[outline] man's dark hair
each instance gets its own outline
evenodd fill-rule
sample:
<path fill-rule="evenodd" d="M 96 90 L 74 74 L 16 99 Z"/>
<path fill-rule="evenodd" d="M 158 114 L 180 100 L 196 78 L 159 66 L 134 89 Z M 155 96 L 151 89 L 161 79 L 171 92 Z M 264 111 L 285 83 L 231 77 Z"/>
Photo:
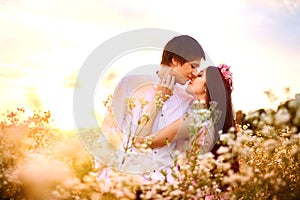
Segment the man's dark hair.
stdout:
<path fill-rule="evenodd" d="M 171 63 L 173 58 L 181 64 L 181 65 L 188 61 L 192 61 L 198 58 L 202 59 L 202 57 L 205 61 L 205 54 L 200 44 L 195 39 L 190 36 L 186 35 L 179 35 L 181 36 L 177 36 L 172 39 L 165 45 L 164 50 L 162 56 L 161 64 L 164 65 L 170 66 Z"/>

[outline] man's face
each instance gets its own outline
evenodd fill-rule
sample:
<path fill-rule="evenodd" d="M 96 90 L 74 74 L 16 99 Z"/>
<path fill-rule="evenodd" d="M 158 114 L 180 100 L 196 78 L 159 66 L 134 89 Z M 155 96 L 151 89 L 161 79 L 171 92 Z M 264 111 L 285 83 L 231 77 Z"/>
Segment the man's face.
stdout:
<path fill-rule="evenodd" d="M 188 81 L 193 77 L 193 75 L 197 74 L 197 68 L 199 68 L 201 59 L 199 58 L 192 61 L 186 62 L 185 63 L 181 65 L 178 62 L 178 64 L 173 66 L 173 70 L 175 71 L 176 81 L 177 82 L 181 84 L 185 84 Z"/>

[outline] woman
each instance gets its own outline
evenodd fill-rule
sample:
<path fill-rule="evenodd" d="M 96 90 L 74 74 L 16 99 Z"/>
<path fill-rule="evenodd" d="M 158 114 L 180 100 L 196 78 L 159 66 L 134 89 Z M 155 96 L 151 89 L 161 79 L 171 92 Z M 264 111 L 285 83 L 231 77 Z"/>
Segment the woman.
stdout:
<path fill-rule="evenodd" d="M 208 132 L 206 139 L 210 144 L 207 150 L 212 152 L 216 156 L 218 156 L 216 152 L 220 145 L 221 144 L 216 144 L 219 137 L 219 131 L 226 133 L 230 127 L 235 127 L 231 98 L 232 86 L 231 74 L 227 65 L 221 65 L 218 67 L 213 67 L 211 66 L 203 70 L 196 76 L 192 79 L 187 88 L 186 92 L 194 96 L 195 99 L 204 100 L 207 106 L 209 106 L 211 102 L 216 102 L 217 105 L 212 114 L 213 119 L 219 115 L 219 116 L 217 121 L 213 123 L 213 127 L 209 126 L 212 123 L 208 123 Z M 189 138 L 188 130 L 191 119 L 187 118 L 179 119 L 157 132 L 151 134 L 151 130 L 154 120 L 159 112 L 156 99 L 152 104 L 153 106 L 148 110 L 151 117 L 148 121 L 140 126 L 139 134 L 135 142 L 135 146 L 138 146 L 146 140 L 150 140 L 149 145 L 152 149 L 160 148 L 165 146 L 169 143 L 174 142 L 180 143 L 183 140 Z M 172 95 L 173 82 L 174 77 L 168 76 L 164 82 L 157 88 L 157 93 L 160 94 L 160 100 L 165 101 L 168 99 L 168 95 Z M 176 145 L 180 147 L 180 144 Z"/>

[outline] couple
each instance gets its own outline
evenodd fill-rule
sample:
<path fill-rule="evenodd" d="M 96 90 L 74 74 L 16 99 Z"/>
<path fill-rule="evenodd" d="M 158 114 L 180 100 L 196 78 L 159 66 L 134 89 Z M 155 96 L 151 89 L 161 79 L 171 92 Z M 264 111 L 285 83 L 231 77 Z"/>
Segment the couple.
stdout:
<path fill-rule="evenodd" d="M 118 157 L 127 159 L 119 159 L 119 169 L 133 173 L 140 173 L 151 172 L 151 177 L 155 179 L 159 179 L 156 173 L 161 169 L 171 165 L 173 161 L 170 155 L 177 149 L 182 149 L 183 145 L 189 136 L 188 130 L 190 121 L 185 116 L 190 110 L 190 106 L 194 99 L 200 100 L 204 100 L 207 106 L 213 101 L 218 103 L 216 109 L 222 113 L 216 122 L 212 126 L 208 124 L 208 136 L 210 144 L 208 151 L 215 153 L 217 149 L 218 131 L 226 132 L 229 128 L 234 126 L 234 119 L 231 102 L 231 96 L 232 86 L 231 75 L 227 66 L 223 65 L 216 67 L 209 67 L 197 73 L 197 71 L 203 58 L 205 61 L 205 54 L 200 44 L 192 37 L 185 35 L 180 35 L 172 39 L 165 45 L 162 57 L 160 70 L 155 75 L 127 76 L 122 79 L 115 90 L 112 101 L 112 108 L 114 116 L 118 129 L 122 131 L 122 142 Z M 149 141 L 150 151 L 142 153 L 135 148 L 128 149 L 128 145 L 134 147 L 144 144 L 145 138 Z M 141 98 L 149 103 L 137 106 Z M 128 98 L 133 98 L 129 112 L 128 109 Z M 141 124 L 141 119 L 146 116 L 147 121 Z M 189 82 L 188 86 L 185 90 L 182 86 Z M 161 94 L 158 100 L 157 94 Z"/>

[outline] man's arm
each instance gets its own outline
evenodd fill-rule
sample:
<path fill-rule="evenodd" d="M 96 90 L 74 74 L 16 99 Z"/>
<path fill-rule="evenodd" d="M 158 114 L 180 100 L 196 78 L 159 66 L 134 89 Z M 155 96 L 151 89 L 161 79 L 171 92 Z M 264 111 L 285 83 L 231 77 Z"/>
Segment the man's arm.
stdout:
<path fill-rule="evenodd" d="M 162 81 L 164 82 L 157 86 L 154 99 L 151 102 L 146 112 L 147 114 L 142 116 L 136 132 L 136 137 L 137 135 L 136 142 L 139 142 L 138 143 L 142 142 L 143 138 L 151 134 L 153 126 L 159 112 L 160 112 L 163 105 L 168 99 L 172 94 L 173 92 L 175 81 L 175 77 L 168 75 L 166 79 Z"/>

